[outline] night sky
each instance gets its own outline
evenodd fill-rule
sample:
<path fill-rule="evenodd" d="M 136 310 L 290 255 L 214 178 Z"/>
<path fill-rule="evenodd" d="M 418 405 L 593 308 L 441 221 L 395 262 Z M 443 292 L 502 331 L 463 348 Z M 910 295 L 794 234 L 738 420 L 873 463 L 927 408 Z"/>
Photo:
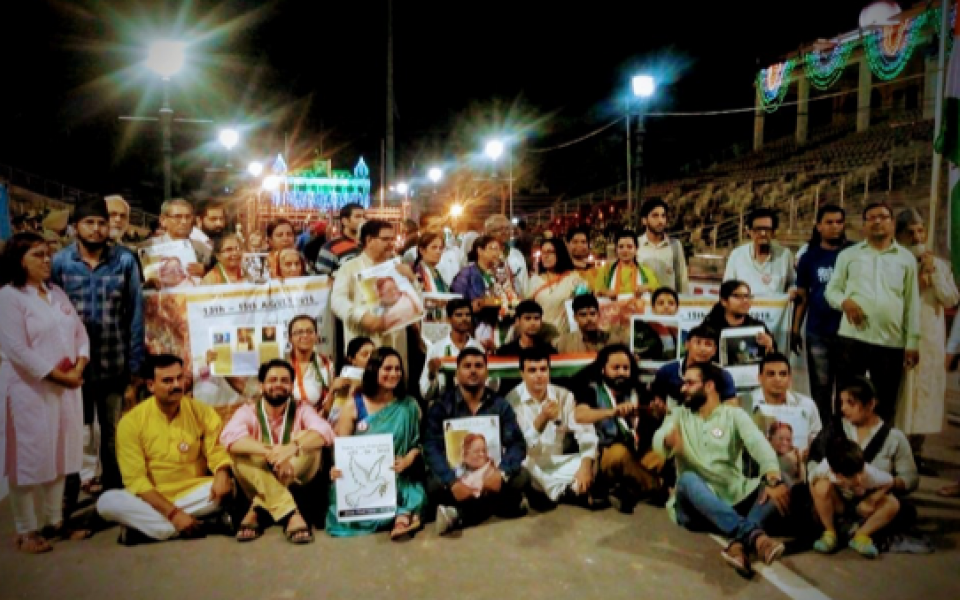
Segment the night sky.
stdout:
<path fill-rule="evenodd" d="M 246 129 L 235 163 L 282 151 L 286 132 L 296 163 L 321 147 L 338 168 L 351 168 L 362 154 L 379 184 L 380 146 L 385 127 L 386 2 L 247 1 L 176 3 L 148 2 L 77 2 L 17 2 L 4 5 L 0 43 L 4 64 L 0 98 L 0 161 L 93 192 L 125 191 L 149 206 L 160 194 L 158 125 L 118 122 L 119 115 L 155 115 L 160 103 L 158 80 L 138 64 L 145 41 L 173 22 L 195 43 L 190 68 L 172 82 L 172 103 L 177 116 L 238 123 Z M 624 173 L 623 126 L 618 126 L 573 147 L 545 153 L 530 152 L 580 137 L 619 116 L 632 72 L 646 67 L 663 80 L 653 110 L 690 111 L 752 106 L 755 72 L 806 42 L 854 29 L 864 2 L 810 0 L 802 3 L 746 2 L 623 2 L 596 0 L 561 9 L 559 2 L 489 0 L 483 3 L 394 0 L 397 173 L 407 176 L 436 160 L 479 148 L 485 135 L 499 126 L 520 127 L 525 132 L 518 152 L 527 185 L 544 184 L 552 193 L 575 194 L 617 182 Z M 648 160 L 654 176 L 674 172 L 681 164 L 752 137 L 752 115 L 651 119 L 647 140 Z M 176 124 L 174 142 L 182 193 L 199 184 L 205 167 L 222 166 L 227 159 L 214 143 L 217 129 L 212 125 Z"/>

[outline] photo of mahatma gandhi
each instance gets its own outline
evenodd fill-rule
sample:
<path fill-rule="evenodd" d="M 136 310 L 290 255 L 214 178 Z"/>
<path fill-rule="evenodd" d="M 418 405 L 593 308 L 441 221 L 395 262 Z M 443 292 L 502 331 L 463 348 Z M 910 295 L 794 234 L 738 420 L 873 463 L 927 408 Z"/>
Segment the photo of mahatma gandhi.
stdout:
<path fill-rule="evenodd" d="M 265 326 L 262 330 L 262 342 L 267 343 L 271 343 L 276 341 L 276 326 Z"/>
<path fill-rule="evenodd" d="M 413 321 L 422 314 L 423 308 L 418 297 L 413 293 L 401 289 L 396 280 L 391 277 L 381 277 L 376 280 L 376 291 L 385 327 L 388 330 L 394 327 Z"/>

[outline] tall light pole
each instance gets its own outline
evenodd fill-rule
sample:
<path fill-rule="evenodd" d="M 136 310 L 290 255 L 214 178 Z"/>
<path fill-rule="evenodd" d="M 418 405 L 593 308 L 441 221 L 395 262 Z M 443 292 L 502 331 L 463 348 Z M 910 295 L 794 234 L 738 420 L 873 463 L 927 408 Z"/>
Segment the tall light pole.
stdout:
<path fill-rule="evenodd" d="M 639 212 L 641 204 L 643 179 L 643 139 L 645 131 L 644 124 L 644 111 L 647 100 L 652 97 L 656 89 L 654 77 L 644 74 L 633 76 L 631 84 L 633 96 L 639 100 L 638 116 L 636 130 L 635 153 L 635 159 L 631 165 L 629 147 L 628 151 L 628 179 L 635 175 L 629 170 L 632 166 L 636 174 L 636 181 L 635 192 L 628 187 L 628 214 L 635 216 L 635 228 L 640 226 Z M 627 126 L 628 130 L 628 146 L 629 144 L 629 123 L 631 115 L 628 102 Z M 636 197 L 636 203 L 633 202 L 634 192 Z"/>
<path fill-rule="evenodd" d="M 162 78 L 162 102 L 159 114 L 159 119 L 161 126 L 161 148 L 163 171 L 164 201 L 169 200 L 172 196 L 172 152 L 171 129 L 173 113 L 169 100 L 169 79 L 181 70 L 185 62 L 186 43 L 170 40 L 158 40 L 149 45 L 146 62 L 146 66 Z"/>
<path fill-rule="evenodd" d="M 486 156 L 496 163 L 505 151 L 505 145 L 503 141 L 499 139 L 493 139 L 486 143 L 484 150 Z M 509 169 L 508 180 L 509 210 L 509 218 L 513 220 L 513 167 L 512 152 L 508 156 Z M 501 213 L 505 212 L 502 201 L 501 206 Z"/>

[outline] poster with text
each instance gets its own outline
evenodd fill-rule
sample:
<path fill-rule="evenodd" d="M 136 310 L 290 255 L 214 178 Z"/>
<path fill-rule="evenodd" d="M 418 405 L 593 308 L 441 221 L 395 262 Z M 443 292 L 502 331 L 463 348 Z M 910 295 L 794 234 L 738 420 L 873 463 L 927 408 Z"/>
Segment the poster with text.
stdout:
<path fill-rule="evenodd" d="M 343 474 L 335 483 L 338 522 L 346 522 L 388 519 L 395 516 L 397 505 L 396 474 L 392 468 L 394 461 L 394 447 L 392 434 L 339 437 L 335 438 L 334 453 L 335 466 Z"/>
<path fill-rule="evenodd" d="M 159 280 L 161 288 L 165 289 L 194 286 L 198 284 L 198 280 L 189 276 L 187 269 L 188 265 L 197 262 L 196 253 L 189 240 L 176 240 L 147 246 L 139 248 L 139 254 L 143 270 L 144 280 Z"/>

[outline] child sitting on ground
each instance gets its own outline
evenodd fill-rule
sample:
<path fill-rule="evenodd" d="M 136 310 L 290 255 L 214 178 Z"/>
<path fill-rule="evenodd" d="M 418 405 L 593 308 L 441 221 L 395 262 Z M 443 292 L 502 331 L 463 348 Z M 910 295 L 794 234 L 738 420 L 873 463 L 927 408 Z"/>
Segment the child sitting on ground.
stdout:
<path fill-rule="evenodd" d="M 899 500 L 890 492 L 893 485 L 893 476 L 865 462 L 862 450 L 855 442 L 842 436 L 830 441 L 825 458 L 810 475 L 810 487 L 817 514 L 825 530 L 821 537 L 814 545 L 816 552 L 831 553 L 836 550 L 838 544 L 835 517 L 854 512 L 864 520 L 848 545 L 866 558 L 875 558 L 880 553 L 870 537 L 894 520 L 900 508 Z"/>

